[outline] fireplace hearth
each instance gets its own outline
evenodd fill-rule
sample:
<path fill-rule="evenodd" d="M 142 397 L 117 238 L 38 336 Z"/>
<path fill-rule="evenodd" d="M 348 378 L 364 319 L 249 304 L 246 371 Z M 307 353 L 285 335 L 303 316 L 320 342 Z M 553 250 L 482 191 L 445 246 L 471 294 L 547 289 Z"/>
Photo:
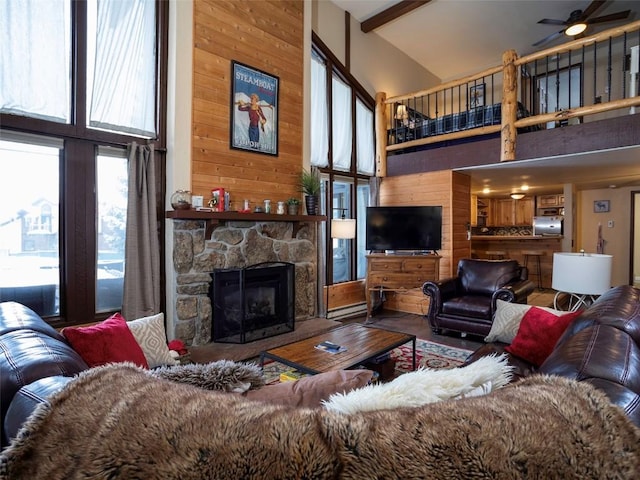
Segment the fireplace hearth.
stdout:
<path fill-rule="evenodd" d="M 293 331 L 295 319 L 295 264 L 284 262 L 266 262 L 239 269 L 218 269 L 211 273 L 212 280 L 210 294 L 212 309 L 212 319 L 213 341 L 223 343 L 245 343 Z"/>

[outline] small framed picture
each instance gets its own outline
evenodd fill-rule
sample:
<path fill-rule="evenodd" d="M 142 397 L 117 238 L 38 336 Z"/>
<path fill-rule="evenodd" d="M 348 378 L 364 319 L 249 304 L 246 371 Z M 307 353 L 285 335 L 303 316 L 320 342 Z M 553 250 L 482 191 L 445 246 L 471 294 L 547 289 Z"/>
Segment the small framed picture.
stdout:
<path fill-rule="evenodd" d="M 485 86 L 484 82 L 483 84 L 478 84 L 474 85 L 469 88 L 469 93 L 470 101 L 469 99 L 470 107 L 473 108 L 480 107 L 484 106 Z"/>
<path fill-rule="evenodd" d="M 597 213 L 602 213 L 609 212 L 610 210 L 610 204 L 609 200 L 597 200 L 595 201 L 594 202 L 594 212 Z"/>

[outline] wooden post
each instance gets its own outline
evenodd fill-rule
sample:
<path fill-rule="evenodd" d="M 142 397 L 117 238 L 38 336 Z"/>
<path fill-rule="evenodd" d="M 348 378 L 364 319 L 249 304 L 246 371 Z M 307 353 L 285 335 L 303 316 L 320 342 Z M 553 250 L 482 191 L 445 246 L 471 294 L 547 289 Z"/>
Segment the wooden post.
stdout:
<path fill-rule="evenodd" d="M 515 160 L 515 155 L 517 130 L 515 124 L 517 117 L 517 79 L 515 62 L 517 59 L 517 53 L 513 50 L 508 50 L 503 53 L 502 59 L 503 61 L 503 87 L 502 104 L 501 127 L 501 161 L 506 161 Z"/>
<path fill-rule="evenodd" d="M 375 147 L 375 157 L 376 171 L 375 173 L 377 177 L 385 177 L 387 168 L 387 154 L 386 150 L 387 144 L 387 123 L 386 113 L 387 107 L 385 103 L 386 97 L 386 92 L 378 92 L 376 95 L 375 118 L 375 136 L 376 140 Z"/>

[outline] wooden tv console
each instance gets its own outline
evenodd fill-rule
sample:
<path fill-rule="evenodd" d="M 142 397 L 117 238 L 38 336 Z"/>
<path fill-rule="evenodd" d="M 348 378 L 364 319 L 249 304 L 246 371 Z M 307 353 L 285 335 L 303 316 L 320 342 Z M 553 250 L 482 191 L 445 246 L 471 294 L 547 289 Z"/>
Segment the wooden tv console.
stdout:
<path fill-rule="evenodd" d="M 437 255 L 409 255 L 376 253 L 367 255 L 366 297 L 367 309 L 367 318 L 371 317 L 372 306 L 370 294 L 374 291 L 401 291 L 421 287 L 426 281 L 439 280 L 439 264 L 441 257 Z"/>

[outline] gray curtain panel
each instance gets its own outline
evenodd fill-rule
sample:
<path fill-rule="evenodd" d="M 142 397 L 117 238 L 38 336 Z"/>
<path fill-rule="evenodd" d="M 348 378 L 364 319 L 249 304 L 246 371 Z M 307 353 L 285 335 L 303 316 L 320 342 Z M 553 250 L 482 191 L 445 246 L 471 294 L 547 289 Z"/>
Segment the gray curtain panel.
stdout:
<path fill-rule="evenodd" d="M 130 320 L 159 313 L 160 305 L 160 253 L 156 205 L 155 169 L 154 150 L 152 145 L 138 145 L 134 142 L 128 147 L 128 166 L 129 172 L 127 217 L 125 251 L 125 269 L 122 313 L 126 319 Z"/>

